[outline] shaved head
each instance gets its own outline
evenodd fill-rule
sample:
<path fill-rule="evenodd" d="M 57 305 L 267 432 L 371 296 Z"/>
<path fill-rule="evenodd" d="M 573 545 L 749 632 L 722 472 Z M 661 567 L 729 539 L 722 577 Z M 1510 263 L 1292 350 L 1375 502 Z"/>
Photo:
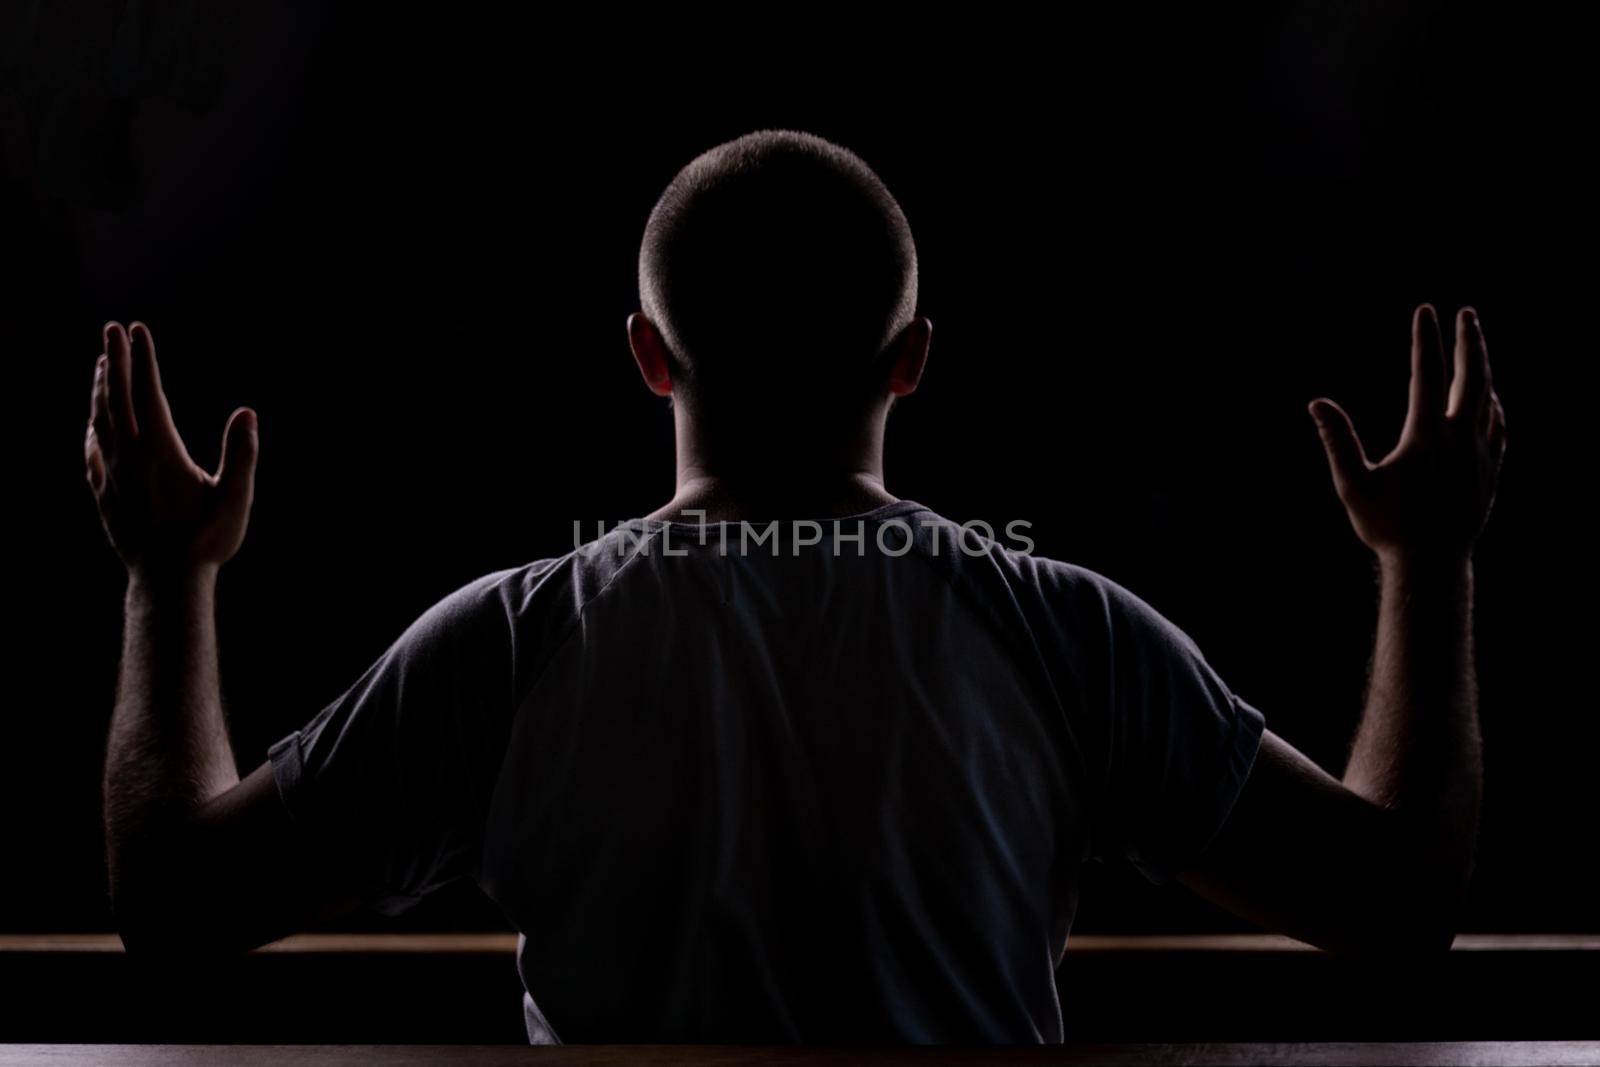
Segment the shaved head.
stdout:
<path fill-rule="evenodd" d="M 865 398 L 872 385 L 876 359 L 914 317 L 917 298 L 917 261 L 911 230 L 900 207 L 875 173 L 854 153 L 814 135 L 788 130 L 760 130 L 710 149 L 685 166 L 662 193 L 646 225 L 639 261 L 639 284 L 643 310 L 659 329 L 688 393 L 750 396 L 773 387 L 814 400 Z"/>

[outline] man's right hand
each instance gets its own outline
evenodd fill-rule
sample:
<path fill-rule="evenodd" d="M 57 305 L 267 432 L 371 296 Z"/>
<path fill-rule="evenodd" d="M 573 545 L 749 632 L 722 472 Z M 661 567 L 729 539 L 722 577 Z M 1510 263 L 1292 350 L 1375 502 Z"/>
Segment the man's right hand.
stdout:
<path fill-rule="evenodd" d="M 1347 414 L 1331 400 L 1320 397 L 1309 406 L 1326 448 L 1335 486 L 1358 536 L 1383 559 L 1416 555 L 1466 559 L 1487 518 L 1506 446 L 1506 416 L 1493 389 L 1481 323 L 1472 309 L 1464 308 L 1457 314 L 1453 381 L 1447 375 L 1437 315 L 1432 305 L 1422 304 L 1414 313 L 1409 413 L 1396 447 L 1378 463 L 1369 461 Z"/>
<path fill-rule="evenodd" d="M 250 408 L 240 408 L 231 415 L 224 432 L 221 463 L 215 475 L 195 464 L 176 428 L 162 385 L 152 336 L 147 325 L 136 321 L 129 330 L 111 321 L 103 329 L 105 351 L 96 362 L 89 423 L 84 444 L 87 477 L 109 541 L 133 575 L 150 568 L 179 573 L 214 570 L 234 555 L 244 538 L 251 507 L 258 446 L 256 416 Z"/>
<path fill-rule="evenodd" d="M 1481 796 L 1481 755 L 1471 637 L 1472 548 L 1490 510 L 1506 442 L 1505 417 L 1491 387 L 1483 334 L 1472 309 L 1457 315 L 1454 377 L 1448 384 L 1436 313 L 1425 304 L 1414 315 L 1410 407 L 1398 445 L 1377 464 L 1368 461 L 1346 414 L 1325 398 L 1312 403 L 1339 493 L 1359 537 L 1379 555 L 1381 594 L 1367 700 L 1343 779 L 1334 778 L 1269 730 L 1227 822 L 1200 860 L 1179 877 L 1196 891 L 1244 918 L 1331 950 L 1380 953 L 1445 950 L 1452 941 L 1473 862 Z"/>

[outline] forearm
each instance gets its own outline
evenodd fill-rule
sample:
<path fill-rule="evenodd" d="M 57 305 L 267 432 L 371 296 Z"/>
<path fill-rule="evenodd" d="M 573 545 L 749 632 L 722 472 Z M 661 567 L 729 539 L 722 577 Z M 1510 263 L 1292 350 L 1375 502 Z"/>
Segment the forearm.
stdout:
<path fill-rule="evenodd" d="M 1453 940 L 1471 868 L 1479 817 L 1481 768 L 1471 628 L 1473 547 L 1490 511 L 1506 444 L 1504 412 L 1490 384 L 1487 354 L 1476 313 L 1464 308 L 1457 316 L 1453 375 L 1448 376 L 1436 311 L 1424 304 L 1413 314 L 1410 404 L 1398 444 L 1377 463 L 1369 459 L 1347 413 L 1322 397 L 1308 405 L 1325 447 L 1335 489 L 1359 539 L 1378 555 L 1381 597 L 1367 703 L 1341 783 L 1268 732 L 1249 778 L 1207 861 L 1185 876 L 1189 883 L 1238 913 L 1332 950 L 1382 954 L 1445 950 Z"/>
<path fill-rule="evenodd" d="M 137 874 L 168 833 L 196 811 L 201 804 L 239 781 L 223 718 L 219 693 L 214 601 L 216 566 L 197 566 L 157 576 L 132 571 L 126 593 L 123 651 L 105 764 L 104 796 L 107 849 L 114 897 L 119 896 L 130 873 Z"/>
<path fill-rule="evenodd" d="M 1481 756 L 1471 630 L 1473 579 L 1470 557 L 1380 554 L 1380 608 L 1367 702 L 1343 783 L 1392 815 L 1406 855 L 1414 857 L 1435 887 L 1458 897 L 1469 877 L 1477 828 L 1481 789 Z"/>

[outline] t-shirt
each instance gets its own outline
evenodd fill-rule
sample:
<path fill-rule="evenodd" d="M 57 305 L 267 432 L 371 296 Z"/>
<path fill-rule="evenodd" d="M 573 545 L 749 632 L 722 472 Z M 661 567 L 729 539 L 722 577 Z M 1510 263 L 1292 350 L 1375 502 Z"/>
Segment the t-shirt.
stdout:
<path fill-rule="evenodd" d="M 514 924 L 531 1042 L 1062 1042 L 1065 1033 L 1056 984 L 1086 862 L 1125 859 L 1158 883 L 1195 861 L 1220 828 L 1250 770 L 1264 726 L 1261 714 L 1233 694 L 1180 629 L 1114 581 L 901 501 L 856 516 L 807 522 L 695 524 L 632 519 L 560 556 L 485 575 L 426 610 L 350 689 L 269 750 L 277 785 L 295 823 L 340 851 L 372 907 L 395 914 L 452 879 L 473 878 Z"/>

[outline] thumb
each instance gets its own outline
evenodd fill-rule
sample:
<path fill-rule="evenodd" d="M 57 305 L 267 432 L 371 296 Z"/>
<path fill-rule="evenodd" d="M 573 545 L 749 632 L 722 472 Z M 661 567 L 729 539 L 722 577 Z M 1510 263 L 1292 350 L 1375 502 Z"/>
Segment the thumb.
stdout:
<path fill-rule="evenodd" d="M 1316 424 L 1327 454 L 1336 487 L 1342 496 L 1368 471 L 1368 464 L 1362 445 L 1347 414 L 1332 400 L 1320 398 L 1311 402 L 1308 409 Z"/>
<path fill-rule="evenodd" d="M 227 510 L 247 515 L 253 496 L 253 484 L 258 452 L 258 430 L 256 413 L 248 408 L 240 408 L 233 413 L 228 422 L 224 434 L 222 453 L 216 476 Z"/>

